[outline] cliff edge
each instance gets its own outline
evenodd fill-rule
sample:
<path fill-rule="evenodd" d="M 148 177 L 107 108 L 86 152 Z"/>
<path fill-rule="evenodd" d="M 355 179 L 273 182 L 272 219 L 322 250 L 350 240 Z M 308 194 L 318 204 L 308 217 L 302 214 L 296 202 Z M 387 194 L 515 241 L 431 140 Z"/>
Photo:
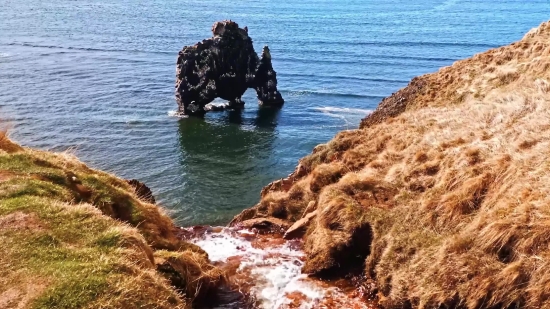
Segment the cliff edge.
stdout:
<path fill-rule="evenodd" d="M 307 257 L 303 272 L 319 276 L 336 276 L 360 267 L 369 279 L 371 291 L 385 308 L 550 308 L 550 176 L 550 22 L 545 22 L 516 43 L 479 54 L 433 73 L 414 78 L 409 85 L 382 101 L 377 109 L 362 121 L 360 129 L 340 132 L 333 140 L 314 149 L 312 154 L 300 160 L 299 166 L 289 177 L 273 182 L 262 191 L 260 203 L 236 216 L 231 224 L 246 224 L 250 219 L 271 221 L 279 225 L 291 225 L 289 237 L 304 236 Z"/>
<path fill-rule="evenodd" d="M 224 274 L 209 262 L 207 254 L 201 248 L 176 238 L 174 223 L 155 204 L 149 189 L 137 181 L 126 181 L 109 174 L 91 169 L 70 154 L 38 151 L 20 147 L 0 132 L 0 244 L 0 308 L 191 308 L 193 302 L 200 301 L 215 290 L 224 280 Z"/>

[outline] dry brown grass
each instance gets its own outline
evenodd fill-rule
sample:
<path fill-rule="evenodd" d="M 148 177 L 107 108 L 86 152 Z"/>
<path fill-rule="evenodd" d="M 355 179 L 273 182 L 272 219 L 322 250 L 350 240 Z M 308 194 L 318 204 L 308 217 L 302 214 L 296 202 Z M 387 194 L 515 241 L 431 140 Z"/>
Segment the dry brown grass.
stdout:
<path fill-rule="evenodd" d="M 225 273 L 210 264 L 208 257 L 195 251 L 187 250 L 181 252 L 165 251 L 164 250 L 155 252 L 155 257 L 158 270 L 166 275 L 172 284 L 184 294 L 197 301 L 202 301 L 213 295 L 220 284 L 226 281 Z"/>
<path fill-rule="evenodd" d="M 471 58 L 455 62 L 452 66 L 442 68 L 437 72 L 414 78 L 409 85 L 382 101 L 376 111 L 362 121 L 361 126 L 363 128 L 385 121 L 389 118 L 394 117 L 405 111 L 409 111 L 429 106 L 433 107 L 448 106 L 462 103 L 469 98 L 481 100 L 495 92 L 507 91 L 513 89 L 524 83 L 529 83 L 548 75 L 550 68 L 550 46 L 547 41 L 549 37 L 550 22 L 547 22 L 526 34 L 523 39 L 510 45 L 490 50 L 476 55 Z"/>
<path fill-rule="evenodd" d="M 286 188 L 268 187 L 260 204 L 245 213 L 253 217 L 266 198 L 275 197 L 279 205 L 305 205 L 314 200 L 319 214 L 305 237 L 307 258 L 304 270 L 311 274 L 340 268 L 352 258 L 345 255 L 351 250 L 365 258 L 365 272 L 378 282 L 381 304 L 387 308 L 550 308 L 550 160 L 550 23 L 545 23 L 516 43 L 460 61 L 435 73 L 416 78 L 409 86 L 382 102 L 378 110 L 363 122 L 362 129 L 342 132 L 301 161 L 296 173 L 288 178 L 294 183 Z M 368 226 L 372 236 L 360 238 L 362 243 L 353 239 Z M 290 204 L 290 191 L 295 197 Z"/>
<path fill-rule="evenodd" d="M 0 130 L 0 149 L 8 153 L 12 153 L 20 151 L 24 150 L 23 149 L 23 148 L 17 144 L 13 142 L 8 138 L 7 131 L 4 131 Z"/>
<path fill-rule="evenodd" d="M 19 309 L 26 308 L 32 300 L 45 290 L 47 286 L 45 282 L 40 278 L 32 278 L 34 279 L 26 282 L 22 282 L 18 285 L 10 287 L 9 289 L 0 294 L 0 308 L 5 309 Z"/>

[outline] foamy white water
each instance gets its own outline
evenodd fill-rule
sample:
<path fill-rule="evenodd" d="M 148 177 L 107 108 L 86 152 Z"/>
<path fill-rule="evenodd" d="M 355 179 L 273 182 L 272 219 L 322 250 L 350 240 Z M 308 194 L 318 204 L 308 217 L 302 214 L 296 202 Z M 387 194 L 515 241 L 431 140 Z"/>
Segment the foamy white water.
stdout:
<path fill-rule="evenodd" d="M 433 11 L 441 11 L 446 10 L 458 4 L 459 2 L 459 0 L 448 0 L 443 3 L 434 7 Z"/>
<path fill-rule="evenodd" d="M 168 112 L 168 116 L 171 117 L 183 118 L 187 118 L 189 116 L 181 114 L 179 111 L 175 110 L 171 110 L 169 111 Z"/>
<path fill-rule="evenodd" d="M 330 117 L 342 119 L 348 129 L 353 126 L 353 124 L 360 121 L 364 117 L 373 111 L 370 109 L 361 109 L 353 108 L 337 107 L 328 106 L 324 107 L 316 107 L 311 109 L 322 112 L 325 115 Z"/>
<path fill-rule="evenodd" d="M 300 250 L 296 249 L 288 242 L 281 240 L 270 243 L 264 246 L 252 245 L 257 239 L 255 234 L 247 230 L 234 230 L 230 228 L 222 228 L 212 232 L 207 232 L 203 235 L 191 241 L 203 248 L 209 255 L 210 259 L 214 262 L 225 262 L 236 258 L 240 259 L 240 264 L 237 270 L 237 274 L 245 274 L 251 283 L 250 294 L 259 303 L 259 308 L 268 309 L 275 309 L 298 308 L 302 309 L 325 308 L 334 308 L 325 304 L 326 298 L 331 297 L 331 304 L 349 306 L 349 308 L 369 308 L 358 299 L 352 299 L 337 288 L 327 286 L 301 273 L 303 263 L 304 253 Z"/>
<path fill-rule="evenodd" d="M 324 107 L 317 107 L 312 109 L 320 111 L 326 113 L 330 113 L 349 114 L 358 114 L 362 116 L 369 115 L 372 111 L 372 109 L 361 109 L 353 108 L 337 107 L 328 106 Z"/>

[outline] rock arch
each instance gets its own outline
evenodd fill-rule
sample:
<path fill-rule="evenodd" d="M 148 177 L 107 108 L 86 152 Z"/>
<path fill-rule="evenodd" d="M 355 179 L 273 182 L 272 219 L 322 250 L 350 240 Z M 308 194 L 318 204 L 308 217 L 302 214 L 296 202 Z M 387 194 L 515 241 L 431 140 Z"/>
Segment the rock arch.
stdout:
<path fill-rule="evenodd" d="M 256 53 L 247 28 L 239 28 L 238 24 L 232 21 L 223 21 L 214 23 L 212 29 L 213 37 L 202 41 L 192 46 L 184 47 L 179 53 L 177 62 L 175 91 L 179 114 L 203 116 L 208 110 L 230 108 L 238 109 L 244 107 L 241 97 L 249 87 L 256 90 L 260 105 L 280 107 L 285 103 L 277 87 L 276 73 L 273 69 L 269 48 L 265 45 L 260 59 Z M 218 97 L 230 102 L 222 107 L 213 108 L 205 106 Z"/>

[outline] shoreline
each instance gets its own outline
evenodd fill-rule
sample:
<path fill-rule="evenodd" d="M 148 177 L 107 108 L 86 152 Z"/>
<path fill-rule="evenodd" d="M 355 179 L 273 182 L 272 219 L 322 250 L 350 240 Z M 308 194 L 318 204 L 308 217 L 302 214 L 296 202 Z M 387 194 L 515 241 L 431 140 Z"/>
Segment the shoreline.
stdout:
<path fill-rule="evenodd" d="M 286 238 L 303 240 L 303 255 L 296 256 L 292 271 L 322 279 L 354 281 L 354 288 L 365 295 L 376 296 L 383 308 L 542 308 L 550 306 L 546 290 L 550 277 L 546 275 L 550 255 L 548 182 L 550 75 L 550 22 L 546 22 L 515 43 L 481 53 L 435 72 L 414 78 L 409 85 L 383 100 L 377 109 L 363 120 L 359 129 L 340 132 L 333 140 L 314 148 L 288 177 L 271 183 L 262 190 L 259 203 L 237 215 L 230 226 L 242 225 L 250 229 L 287 232 Z M 0 304 L 13 307 L 119 307 L 188 308 L 209 298 L 230 279 L 219 262 L 232 256 L 210 259 L 206 251 L 177 235 L 181 230 L 154 202 L 143 186 L 88 167 L 70 154 L 32 150 L 13 143 L 2 132 L 0 139 L 0 236 L 6 245 L 0 251 Z M 281 235 L 264 237 L 260 231 L 253 236 L 233 235 L 233 239 L 250 237 L 252 242 L 268 244 L 255 248 L 256 260 L 268 260 L 262 252 L 270 247 L 279 249 L 293 240 L 279 241 Z M 193 239 L 204 237 L 214 241 L 227 236 L 224 229 L 214 231 L 207 228 Z M 280 289 L 274 295 L 294 298 L 298 307 L 308 292 L 293 294 Z M 358 267 L 365 276 L 347 278 L 343 275 Z M 231 266 L 236 276 L 246 256 Z M 239 252 L 247 252 L 240 243 L 233 248 Z M 332 306 L 341 308 L 347 304 L 331 302 Z M 286 250 L 290 256 L 300 250 Z"/>

